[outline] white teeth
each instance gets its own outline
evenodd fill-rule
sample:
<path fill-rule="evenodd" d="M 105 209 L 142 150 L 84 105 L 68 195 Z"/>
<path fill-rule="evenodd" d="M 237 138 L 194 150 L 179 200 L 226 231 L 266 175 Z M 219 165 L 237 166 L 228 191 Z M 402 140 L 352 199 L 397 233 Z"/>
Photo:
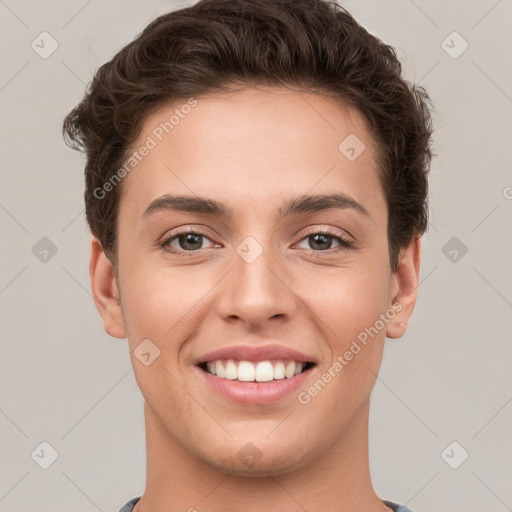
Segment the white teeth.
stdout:
<path fill-rule="evenodd" d="M 238 366 L 238 380 L 245 382 L 250 382 L 255 380 L 255 369 L 254 365 L 250 362 L 246 361 L 241 361 Z"/>
<path fill-rule="evenodd" d="M 292 361 L 288 363 L 285 369 L 285 376 L 286 378 L 290 378 L 294 376 L 295 374 L 296 365 L 295 362 Z"/>
<path fill-rule="evenodd" d="M 217 361 L 216 364 L 216 375 L 221 378 L 225 378 L 225 371 L 221 361 Z"/>
<path fill-rule="evenodd" d="M 273 369 L 272 365 L 270 361 L 262 361 L 257 364 L 255 372 L 255 380 L 258 382 L 267 382 L 273 380 L 274 376 L 273 375 Z"/>
<path fill-rule="evenodd" d="M 285 367 L 283 363 L 279 362 L 275 364 L 274 369 L 274 379 L 284 379 L 285 375 Z"/>
<path fill-rule="evenodd" d="M 238 374 L 237 371 L 237 366 L 233 360 L 228 360 L 226 363 L 225 374 L 225 378 L 228 379 L 233 380 L 237 379 Z"/>
<path fill-rule="evenodd" d="M 291 361 L 273 361 L 267 360 L 258 362 L 244 361 L 237 361 L 230 359 L 228 360 L 207 361 L 206 368 L 209 373 L 218 377 L 231 380 L 238 380 L 244 382 L 268 382 L 274 380 L 288 379 L 303 373 L 306 363 Z"/>

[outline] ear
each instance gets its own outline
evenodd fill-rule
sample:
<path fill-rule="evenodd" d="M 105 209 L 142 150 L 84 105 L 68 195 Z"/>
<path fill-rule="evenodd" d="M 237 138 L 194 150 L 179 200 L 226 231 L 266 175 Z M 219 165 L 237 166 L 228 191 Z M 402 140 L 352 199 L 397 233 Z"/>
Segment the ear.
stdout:
<path fill-rule="evenodd" d="M 388 325 L 386 336 L 390 338 L 399 338 L 405 334 L 409 319 L 414 309 L 417 297 L 417 290 L 419 282 L 421 243 L 420 237 L 415 237 L 407 247 L 401 249 L 399 256 L 398 266 L 396 271 L 392 277 L 392 307 L 396 313 L 394 318 Z"/>
<path fill-rule="evenodd" d="M 111 263 L 105 255 L 101 242 L 93 235 L 91 242 L 91 252 L 89 270 L 90 282 L 95 305 L 103 320 L 104 328 L 107 333 L 112 336 L 118 338 L 126 338 L 127 334 L 121 305 L 117 298 L 119 294 L 118 288 L 113 267 Z"/>

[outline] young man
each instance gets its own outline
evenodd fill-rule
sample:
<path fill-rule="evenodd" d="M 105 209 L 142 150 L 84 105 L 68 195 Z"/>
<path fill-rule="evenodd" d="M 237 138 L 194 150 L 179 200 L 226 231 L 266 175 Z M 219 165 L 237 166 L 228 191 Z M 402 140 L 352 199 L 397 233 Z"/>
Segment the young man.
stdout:
<path fill-rule="evenodd" d="M 385 339 L 402 337 L 415 304 L 420 262 L 420 238 L 427 226 L 427 175 L 430 162 L 431 125 L 426 92 L 403 81 L 394 50 L 367 32 L 338 4 L 322 0 L 203 0 L 190 7 L 161 16 L 99 70 L 82 102 L 66 117 L 64 128 L 69 144 L 86 152 L 86 214 L 92 233 L 90 276 L 94 300 L 109 335 L 128 339 L 135 377 L 144 397 L 147 455 L 147 480 L 144 494 L 129 501 L 121 512 L 252 512 L 271 511 L 346 512 L 409 511 L 407 507 L 377 497 L 370 480 L 368 446 L 369 397 L 379 371 Z"/>

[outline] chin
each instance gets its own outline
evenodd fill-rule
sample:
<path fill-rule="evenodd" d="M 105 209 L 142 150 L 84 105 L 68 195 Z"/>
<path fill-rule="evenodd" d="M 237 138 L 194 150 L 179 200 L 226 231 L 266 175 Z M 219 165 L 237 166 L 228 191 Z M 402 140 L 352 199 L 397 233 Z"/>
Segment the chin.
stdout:
<path fill-rule="evenodd" d="M 229 447 L 222 448 L 227 452 L 226 457 L 220 458 L 218 452 L 200 454 L 199 458 L 205 463 L 217 471 L 239 477 L 261 477 L 278 476 L 291 473 L 300 469 L 314 458 L 315 450 L 306 451 L 303 445 L 300 453 L 296 448 L 301 444 L 277 448 L 271 445 L 260 449 L 248 441 L 243 440 L 241 448 L 233 449 Z"/>

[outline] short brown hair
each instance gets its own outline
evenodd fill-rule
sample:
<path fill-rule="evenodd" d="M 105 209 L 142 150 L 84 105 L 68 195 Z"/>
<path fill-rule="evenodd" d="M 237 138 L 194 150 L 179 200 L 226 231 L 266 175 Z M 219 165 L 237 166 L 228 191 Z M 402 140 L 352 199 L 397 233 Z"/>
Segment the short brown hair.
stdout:
<path fill-rule="evenodd" d="M 117 216 L 121 187 L 114 187 L 100 200 L 94 192 L 108 181 L 124 163 L 148 115 L 168 103 L 207 93 L 233 90 L 234 85 L 275 85 L 328 94 L 355 106 L 369 121 L 379 152 L 379 175 L 388 206 L 388 239 L 391 268 L 396 271 L 399 249 L 425 232 L 428 223 L 427 176 L 432 156 L 430 145 L 432 130 L 429 97 L 425 90 L 404 80 L 395 50 L 367 31 L 341 6 L 330 0 L 202 0 L 192 6 L 162 15 L 150 23 L 139 36 L 98 69 L 83 99 L 64 119 L 63 130 L 67 145 L 86 153 L 85 178 L 85 201 L 87 221 L 93 234 L 97 236 L 110 260 L 116 263 Z"/>

